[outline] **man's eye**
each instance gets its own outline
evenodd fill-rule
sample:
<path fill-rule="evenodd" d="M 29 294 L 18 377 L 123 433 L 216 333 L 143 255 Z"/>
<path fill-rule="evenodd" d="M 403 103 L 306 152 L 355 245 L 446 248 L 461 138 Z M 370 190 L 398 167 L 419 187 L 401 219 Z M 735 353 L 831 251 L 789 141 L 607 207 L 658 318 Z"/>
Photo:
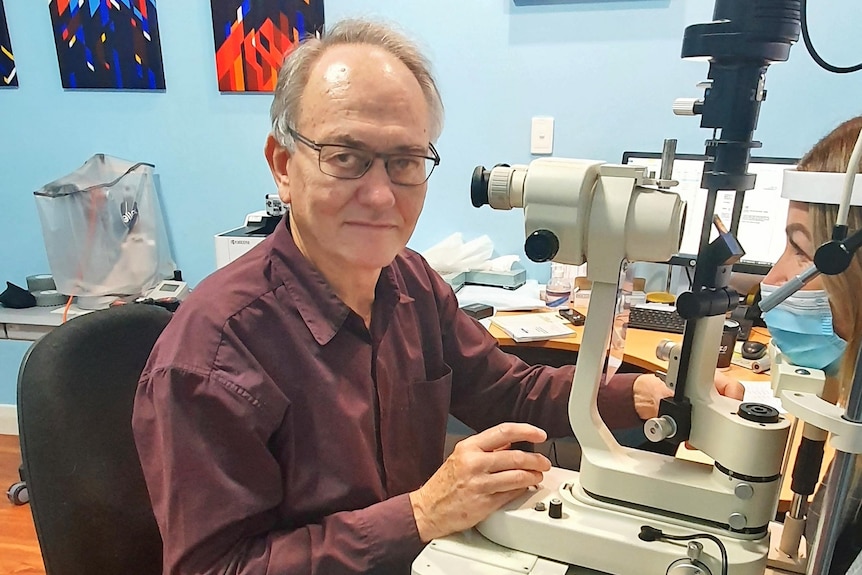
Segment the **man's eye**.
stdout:
<path fill-rule="evenodd" d="M 390 168 L 400 171 L 408 171 L 417 169 L 420 167 L 421 163 L 419 158 L 410 156 L 397 156 L 390 158 L 389 162 Z"/>
<path fill-rule="evenodd" d="M 330 157 L 329 161 L 341 167 L 354 167 L 362 163 L 362 158 L 358 154 L 351 152 L 345 151 L 334 154 Z"/>

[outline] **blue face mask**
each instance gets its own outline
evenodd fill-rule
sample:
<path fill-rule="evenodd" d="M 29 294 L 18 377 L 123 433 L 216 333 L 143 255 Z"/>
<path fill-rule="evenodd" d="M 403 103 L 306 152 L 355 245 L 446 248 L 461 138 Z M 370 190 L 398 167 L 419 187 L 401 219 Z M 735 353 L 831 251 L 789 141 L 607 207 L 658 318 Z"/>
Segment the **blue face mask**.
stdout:
<path fill-rule="evenodd" d="M 831 310 L 826 292 L 822 290 L 800 290 L 770 311 L 765 313 L 763 317 L 774 343 L 793 365 L 824 370 L 829 375 L 835 375 L 840 365 L 840 361 L 847 344 L 834 331 Z M 774 292 L 778 287 L 761 284 L 761 294 L 764 298 Z"/>

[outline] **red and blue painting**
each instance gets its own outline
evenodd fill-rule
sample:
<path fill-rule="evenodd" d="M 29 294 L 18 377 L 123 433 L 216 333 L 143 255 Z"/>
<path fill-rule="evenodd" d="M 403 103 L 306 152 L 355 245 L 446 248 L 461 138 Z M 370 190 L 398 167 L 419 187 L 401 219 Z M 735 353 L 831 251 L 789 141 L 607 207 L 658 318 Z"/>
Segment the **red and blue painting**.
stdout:
<path fill-rule="evenodd" d="M 49 4 L 62 83 L 66 89 L 149 90 L 165 90 L 165 81 L 155 0 L 50 0 Z"/>

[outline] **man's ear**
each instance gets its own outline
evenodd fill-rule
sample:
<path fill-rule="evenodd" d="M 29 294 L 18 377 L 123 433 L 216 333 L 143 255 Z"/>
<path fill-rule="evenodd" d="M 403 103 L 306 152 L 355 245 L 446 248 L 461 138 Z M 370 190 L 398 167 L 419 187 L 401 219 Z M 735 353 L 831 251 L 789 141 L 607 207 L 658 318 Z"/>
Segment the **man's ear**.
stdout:
<path fill-rule="evenodd" d="M 273 135 L 269 134 L 265 144 L 264 153 L 268 163 L 280 197 L 281 201 L 286 204 L 290 204 L 290 191 L 288 171 L 288 165 L 291 158 L 291 154 L 289 150 L 280 145 Z"/>

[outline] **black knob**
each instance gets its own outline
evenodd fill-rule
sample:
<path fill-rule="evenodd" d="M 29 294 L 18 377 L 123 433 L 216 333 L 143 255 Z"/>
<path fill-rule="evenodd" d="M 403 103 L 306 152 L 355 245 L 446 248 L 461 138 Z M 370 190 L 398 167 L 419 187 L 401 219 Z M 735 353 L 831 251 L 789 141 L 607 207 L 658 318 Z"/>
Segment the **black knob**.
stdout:
<path fill-rule="evenodd" d="M 534 231 L 525 239 L 525 253 L 530 260 L 537 262 L 543 262 L 552 260 L 559 251 L 559 241 L 556 235 L 552 231 L 544 229 Z"/>
<path fill-rule="evenodd" d="M 549 517 L 555 519 L 562 519 L 562 503 L 560 499 L 555 498 L 550 501 L 548 511 Z"/>
<path fill-rule="evenodd" d="M 758 423 L 777 423 L 780 419 L 780 415 L 777 409 L 769 405 L 752 402 L 740 403 L 738 414 L 742 419 Z"/>
<path fill-rule="evenodd" d="M 488 188 L 489 183 L 490 171 L 485 169 L 484 166 L 477 166 L 473 172 L 471 182 L 471 201 L 473 206 L 477 208 L 489 203 Z"/>
<path fill-rule="evenodd" d="M 704 290 L 697 293 L 685 292 L 677 296 L 676 305 L 677 312 L 684 320 L 707 317 L 718 315 L 724 315 L 727 311 L 735 309 L 738 305 L 739 296 L 732 288 L 721 288 L 714 290 Z"/>
<path fill-rule="evenodd" d="M 847 249 L 843 242 L 833 240 L 820 246 L 815 253 L 814 262 L 818 270 L 824 274 L 829 275 L 836 275 L 841 273 L 849 267 L 853 257 L 853 253 Z"/>

